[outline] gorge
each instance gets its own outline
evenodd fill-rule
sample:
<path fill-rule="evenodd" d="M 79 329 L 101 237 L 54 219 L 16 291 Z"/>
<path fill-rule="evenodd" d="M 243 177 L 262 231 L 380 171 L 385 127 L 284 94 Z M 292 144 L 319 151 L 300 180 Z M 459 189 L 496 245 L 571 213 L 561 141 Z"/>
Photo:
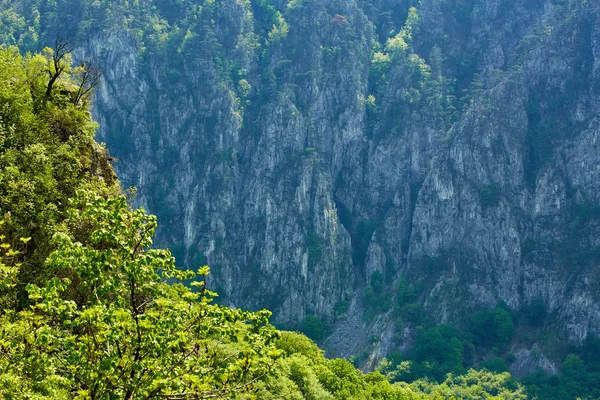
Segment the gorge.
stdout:
<path fill-rule="evenodd" d="M 589 335 L 600 334 L 600 154 L 598 110 L 600 106 L 600 6 L 594 1 L 540 0 L 288 0 L 53 1 L 20 0 L 3 3 L 2 42 L 38 51 L 59 36 L 71 38 L 75 60 L 94 60 L 105 76 L 91 109 L 99 125 L 96 139 L 107 144 L 123 187 L 136 186 L 135 204 L 158 216 L 157 245 L 170 247 L 180 267 L 212 266 L 210 285 L 220 293 L 222 304 L 252 309 L 270 308 L 276 325 L 297 329 L 313 320 L 320 330 L 317 338 L 331 357 L 362 356 L 361 366 L 372 370 L 385 355 L 411 347 L 418 325 L 446 323 L 465 328 L 476 312 L 500 305 L 513 313 L 525 315 L 533 309 L 541 318 L 534 336 L 515 343 L 514 354 L 541 346 L 541 332 L 552 332 L 559 340 L 581 345 Z"/>

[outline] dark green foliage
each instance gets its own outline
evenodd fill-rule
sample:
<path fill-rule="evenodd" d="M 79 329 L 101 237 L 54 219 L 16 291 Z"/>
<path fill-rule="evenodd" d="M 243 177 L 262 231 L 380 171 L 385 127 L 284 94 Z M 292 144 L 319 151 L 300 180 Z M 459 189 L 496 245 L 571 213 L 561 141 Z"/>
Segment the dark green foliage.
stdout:
<path fill-rule="evenodd" d="M 252 2 L 252 7 L 256 23 L 260 32 L 259 36 L 264 42 L 268 37 L 269 31 L 275 26 L 279 26 L 281 15 L 277 10 L 270 0 L 259 0 Z"/>
<path fill-rule="evenodd" d="M 308 263 L 311 267 L 316 265 L 321 259 L 323 252 L 323 243 L 321 238 L 316 232 L 312 231 L 308 231 L 306 238 L 306 244 L 308 251 Z"/>
<path fill-rule="evenodd" d="M 415 266 L 424 274 L 432 274 L 444 269 L 442 268 L 446 265 L 447 257 L 446 253 L 444 256 L 433 257 L 429 256 L 425 256 L 415 262 Z"/>
<path fill-rule="evenodd" d="M 343 316 L 348 310 L 350 306 L 350 302 L 346 300 L 340 300 L 335 304 L 334 308 L 334 312 L 336 316 Z"/>
<path fill-rule="evenodd" d="M 516 360 L 516 356 L 512 353 L 509 353 L 506 358 L 506 362 L 510 365 L 511 364 Z"/>
<path fill-rule="evenodd" d="M 413 283 L 409 283 L 406 277 L 401 277 L 398 282 L 398 286 L 396 296 L 394 308 L 394 314 L 397 321 L 403 326 L 402 322 L 407 322 L 415 326 L 423 324 L 425 320 L 425 314 L 421 304 L 418 300 L 418 296 L 422 289 L 422 282 Z"/>
<path fill-rule="evenodd" d="M 413 352 L 413 358 L 415 362 L 420 363 L 419 367 L 422 376 L 430 376 L 438 381 L 443 379 L 448 372 L 460 373 L 464 371 L 462 366 L 463 352 L 463 346 L 459 337 L 459 332 L 454 328 L 448 325 L 440 325 L 439 327 L 431 328 L 424 331 L 417 337 Z"/>
<path fill-rule="evenodd" d="M 303 321 L 301 325 L 301 331 L 305 334 L 310 338 L 316 341 L 319 341 L 327 337 L 329 333 L 329 328 L 325 322 L 317 316 L 309 315 Z"/>
<path fill-rule="evenodd" d="M 573 276 L 573 273 L 600 261 L 600 247 L 590 240 L 588 232 L 593 229 L 600 219 L 600 207 L 595 202 L 583 201 L 572 205 L 563 223 L 564 235 L 560 241 L 554 241 L 550 244 L 556 247 L 556 251 L 558 258 L 558 264 L 564 266 L 566 272 Z M 569 284 L 566 289 L 570 289 Z"/>
<path fill-rule="evenodd" d="M 480 192 L 480 202 L 483 209 L 488 209 L 486 208 L 497 206 L 499 202 L 500 198 L 500 191 L 497 186 L 492 184 L 493 185 L 488 185 L 483 187 Z"/>
<path fill-rule="evenodd" d="M 508 366 L 502 358 L 498 357 L 494 357 L 483 361 L 480 363 L 479 368 L 487 370 L 491 372 L 500 373 L 509 371 Z"/>
<path fill-rule="evenodd" d="M 483 310 L 474 314 L 471 318 L 470 332 L 472 333 L 474 343 L 481 345 L 485 345 L 489 346 L 493 341 L 491 335 L 490 326 L 491 328 L 492 312 L 489 310 Z"/>
<path fill-rule="evenodd" d="M 584 400 L 592 400 L 600 398 L 600 363 L 596 360 L 586 364 L 578 355 L 570 354 L 564 361 L 562 366 L 563 370 L 561 375 L 547 375 L 541 370 L 530 376 L 526 377 L 523 381 L 526 386 L 527 392 L 530 398 L 535 398 L 553 400 L 565 400 L 578 398 Z"/>
<path fill-rule="evenodd" d="M 427 329 L 419 328 L 412 353 L 408 359 L 402 354 L 398 352 L 393 353 L 386 358 L 377 369 L 384 374 L 392 381 L 401 381 L 412 382 L 419 379 L 425 379 L 440 382 L 444 379 L 448 373 L 461 374 L 465 371 L 462 364 L 464 348 L 460 338 L 460 333 L 454 327 L 444 324 L 437 327 Z"/>
<path fill-rule="evenodd" d="M 574 205 L 572 213 L 575 218 L 584 221 L 600 219 L 600 204 L 589 202 L 584 202 L 582 203 L 578 203 Z"/>
<path fill-rule="evenodd" d="M 416 302 L 412 303 L 408 303 L 398 308 L 398 313 L 403 320 L 411 323 L 416 326 L 423 324 L 426 318 L 425 313 L 422 306 L 420 302 Z"/>
<path fill-rule="evenodd" d="M 491 347 L 495 347 L 495 352 L 502 352 L 499 342 L 494 341 L 506 331 L 497 327 L 510 327 L 505 307 L 501 305 L 494 309 L 484 310 L 474 315 L 472 329 L 481 323 L 487 326 L 491 338 L 486 341 L 476 337 L 477 332 L 467 331 L 465 335 L 479 339 L 476 347 L 468 341 L 461 338 L 461 333 L 453 327 L 446 325 L 427 329 L 417 328 L 418 334 L 412 356 L 408 358 L 397 352 L 390 354 L 377 369 L 392 381 L 402 381 L 413 382 L 411 386 L 431 395 L 442 389 L 447 397 L 452 383 L 470 379 L 471 384 L 468 388 L 460 384 L 453 390 L 466 398 L 479 398 L 488 399 L 477 390 L 485 389 L 491 395 L 496 395 L 498 389 L 506 391 L 502 398 L 525 398 L 523 387 L 508 375 L 508 364 L 514 362 L 515 357 L 511 352 L 504 358 L 497 356 L 489 357 L 479 362 L 478 371 L 470 370 L 466 375 L 462 375 L 467 367 L 472 366 L 476 358 L 482 354 L 489 354 Z M 558 375 L 547 375 L 541 370 L 521 380 L 530 398 L 561 400 L 579 398 L 587 400 L 597 399 L 599 394 L 600 371 L 600 340 L 591 334 L 581 347 L 573 348 L 573 353 L 563 360 L 563 373 Z M 430 387 L 432 381 L 441 382 Z M 462 364 L 459 357 L 462 353 Z"/>
<path fill-rule="evenodd" d="M 488 347 L 496 347 L 503 350 L 512 340 L 514 330 L 514 326 L 511 314 L 505 309 L 501 307 L 497 307 L 494 309 L 488 309 L 477 312 L 472 316 L 471 321 L 470 331 L 473 337 L 473 341 L 476 345 Z"/>
<path fill-rule="evenodd" d="M 558 375 L 548 375 L 540 370 L 534 374 L 523 379 L 530 397 L 553 400 L 563 400 L 579 398 L 585 400 L 600 399 L 600 341 L 595 335 L 588 335 L 582 346 L 573 348 L 573 353 L 568 355 L 564 360 L 562 366 L 562 374 Z"/>
<path fill-rule="evenodd" d="M 391 304 L 391 297 L 386 287 L 383 274 L 376 270 L 371 276 L 369 283 L 364 290 L 364 296 L 365 314 L 367 318 L 371 318 L 378 314 L 388 311 Z"/>
<path fill-rule="evenodd" d="M 527 303 L 524 307 L 523 312 L 529 322 L 533 325 L 537 327 L 541 326 L 544 322 L 547 312 L 547 308 L 544 299 L 541 297 L 535 297 L 531 302 Z"/>
<path fill-rule="evenodd" d="M 510 312 L 506 310 L 506 305 L 501 304 L 494 309 L 487 309 L 476 313 L 472 316 L 470 328 L 463 333 L 449 325 L 443 324 L 436 327 L 416 327 L 418 334 L 415 341 L 413 352 L 410 358 L 406 359 L 398 353 L 392 354 L 388 359 L 388 364 L 383 365 L 382 370 L 392 380 L 412 381 L 423 378 L 431 379 L 441 382 L 448 373 L 463 374 L 466 368 L 473 367 L 485 354 L 489 354 L 490 350 L 501 353 L 505 350 L 512 339 L 514 328 Z M 395 314 L 401 330 L 404 320 L 414 326 L 421 324 L 428 324 L 421 306 L 419 302 L 403 304 L 397 307 Z M 498 373 L 508 371 L 506 363 L 502 358 L 496 357 L 481 361 L 479 367 Z M 415 298 L 417 291 L 403 279 L 399 281 L 399 292 L 397 298 L 409 301 Z"/>
<path fill-rule="evenodd" d="M 510 312 L 501 307 L 497 307 L 494 311 L 492 322 L 493 330 L 493 334 L 495 341 L 496 346 L 500 348 L 504 348 L 509 345 L 512 340 L 513 335 L 514 331 L 514 326 L 512 318 Z"/>
<path fill-rule="evenodd" d="M 599 361 L 600 359 L 600 338 L 595 335 L 590 333 L 586 338 L 579 352 L 582 358 L 588 366 Z"/>
<path fill-rule="evenodd" d="M 405 277 L 401 277 L 398 283 L 398 287 L 396 297 L 396 304 L 401 307 L 408 303 L 414 302 L 416 300 L 420 290 L 421 283 L 419 281 L 417 284 L 409 283 Z"/>
<path fill-rule="evenodd" d="M 475 345 L 470 341 L 466 339 L 463 339 L 463 365 L 469 367 L 467 366 L 472 366 L 476 363 L 475 362 L 477 355 L 477 351 Z"/>

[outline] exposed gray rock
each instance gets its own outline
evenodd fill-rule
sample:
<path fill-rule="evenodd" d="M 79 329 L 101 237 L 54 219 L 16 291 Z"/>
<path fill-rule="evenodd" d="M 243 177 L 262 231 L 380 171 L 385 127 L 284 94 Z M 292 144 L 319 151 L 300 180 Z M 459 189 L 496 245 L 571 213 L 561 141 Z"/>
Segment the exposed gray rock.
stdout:
<path fill-rule="evenodd" d="M 559 372 L 557 368 L 542 352 L 537 345 L 534 344 L 530 350 L 524 348 L 518 351 L 515 356 L 515 360 L 510 367 L 510 373 L 515 377 L 523 377 L 532 374 L 539 368 L 552 375 Z"/>
<path fill-rule="evenodd" d="M 212 58 L 203 53 L 181 65 L 154 55 L 142 59 L 140 46 L 127 31 L 97 34 L 80 48 L 80 54 L 93 54 L 103 66 L 105 78 L 93 110 L 101 125 L 98 136 L 119 160 L 117 167 L 122 183 L 138 187 L 137 202 L 159 216 L 158 244 L 171 246 L 183 266 L 212 265 L 213 283 L 228 305 L 273 309 L 275 322 L 291 325 L 314 313 L 333 325 L 332 335 L 325 344 L 329 354 L 344 356 L 371 351 L 370 365 L 400 343 L 391 337 L 408 335 L 394 331 L 393 309 L 368 322 L 363 319 L 362 292 L 375 270 L 386 276 L 386 289 L 393 297 L 400 276 L 423 284 L 419 299 L 436 321 L 463 324 L 474 310 L 504 301 L 514 311 L 540 296 L 555 318 L 553 325 L 564 337 L 580 343 L 589 332 L 600 333 L 600 261 L 588 251 L 600 247 L 600 218 L 589 211 L 600 205 L 600 84 L 600 26 L 598 5 L 586 1 L 566 11 L 548 1 L 477 0 L 467 9 L 447 14 L 444 0 L 420 1 L 420 29 L 410 51 L 421 55 L 434 68 L 429 87 L 414 77 L 409 63 L 393 62 L 385 76 L 373 76 L 372 50 L 386 45 L 372 13 L 354 1 L 312 1 L 297 7 L 280 7 L 289 26 L 289 33 L 267 45 L 255 46 L 252 14 L 239 1 L 223 0 L 218 12 L 229 25 L 215 28 L 225 57 L 240 66 L 240 73 L 251 86 L 247 95 L 240 94 L 238 83 L 226 79 Z M 464 103 L 453 118 L 444 99 L 453 77 L 461 89 L 478 82 Z M 541 364 L 524 349 L 519 372 Z M 441 49 L 444 61 L 438 69 L 429 56 L 434 45 Z M 352 303 L 344 317 L 338 318 L 333 310 L 344 300 Z M 417 110 L 408 99 L 417 88 L 421 99 Z M 394 2 L 396 12 L 415 2 Z M 403 21 L 391 21 L 395 33 Z M 334 20 L 336 13 L 344 16 L 348 22 Z M 371 336 L 382 338 L 372 345 Z"/>

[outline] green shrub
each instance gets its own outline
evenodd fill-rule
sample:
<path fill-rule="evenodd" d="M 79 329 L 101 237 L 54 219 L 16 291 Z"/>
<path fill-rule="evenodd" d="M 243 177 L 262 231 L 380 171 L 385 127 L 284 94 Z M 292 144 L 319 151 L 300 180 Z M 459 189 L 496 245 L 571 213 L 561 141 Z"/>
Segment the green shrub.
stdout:
<path fill-rule="evenodd" d="M 317 316 L 313 315 L 308 315 L 303 321 L 301 325 L 301 330 L 305 335 L 314 340 L 318 341 L 326 338 L 329 333 L 329 328 L 323 320 Z"/>
<path fill-rule="evenodd" d="M 510 312 L 499 306 L 494 309 L 488 309 L 480 311 L 474 314 L 471 319 L 470 332 L 472 334 L 474 343 L 477 345 L 490 348 L 495 347 L 501 350 L 505 348 L 512 340 L 514 329 L 514 324 Z"/>
<path fill-rule="evenodd" d="M 317 264 L 321 259 L 323 252 L 323 245 L 322 240 L 316 232 L 311 230 L 307 232 L 306 239 L 306 244 L 308 251 L 308 262 L 309 266 L 313 266 Z"/>
<path fill-rule="evenodd" d="M 479 368 L 487 370 L 491 372 L 500 373 L 508 371 L 508 367 L 506 363 L 502 358 L 498 357 L 495 357 L 485 360 L 480 363 Z"/>
<path fill-rule="evenodd" d="M 334 312 L 337 317 L 341 316 L 347 313 L 348 310 L 350 306 L 350 302 L 346 300 L 340 300 L 335 304 L 334 308 Z"/>
<path fill-rule="evenodd" d="M 459 337 L 459 333 L 453 326 L 443 324 L 438 327 L 428 329 L 424 331 L 417 337 L 413 351 L 413 357 L 414 361 L 421 364 L 422 373 L 435 379 L 440 380 L 449 372 L 459 373 L 463 371 L 462 361 L 463 357 L 463 346 Z"/>
<path fill-rule="evenodd" d="M 378 314 L 388 311 L 391 304 L 391 297 L 385 287 L 383 274 L 379 271 L 375 271 L 370 278 L 370 284 L 364 289 L 364 297 L 365 311 L 367 318 L 371 318 Z"/>
<path fill-rule="evenodd" d="M 482 188 L 479 195 L 482 208 L 486 209 L 490 207 L 494 207 L 498 205 L 500 200 L 500 190 L 496 185 L 492 184 L 491 185 L 487 185 Z"/>

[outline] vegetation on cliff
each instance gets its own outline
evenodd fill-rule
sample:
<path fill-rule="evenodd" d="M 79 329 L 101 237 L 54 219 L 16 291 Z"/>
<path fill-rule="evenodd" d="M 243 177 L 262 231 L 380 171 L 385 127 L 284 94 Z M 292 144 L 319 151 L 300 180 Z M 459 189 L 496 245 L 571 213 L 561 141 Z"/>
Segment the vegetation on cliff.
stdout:
<path fill-rule="evenodd" d="M 326 274 L 340 287 L 286 308 L 306 318 L 296 326 L 315 340 L 323 340 L 347 314 L 353 295 L 362 301 L 365 325 L 386 318 L 394 330 L 392 349 L 403 348 L 414 339 L 414 350 L 389 354 L 374 375 L 362 375 L 343 359 L 332 364 L 304 337 L 281 332 L 281 338 L 262 338 L 270 349 L 264 354 L 244 335 L 267 317 L 233 311 L 237 341 L 255 364 L 251 372 L 262 377 L 249 385 L 235 373 L 226 385 L 208 387 L 204 394 L 254 390 L 253 396 L 369 398 L 437 393 L 445 397 L 522 396 L 521 388 L 505 372 L 515 363 L 515 350 L 533 348 L 531 356 L 539 359 L 551 353 L 563 375 L 537 373 L 523 380 L 529 397 L 545 399 L 600 398 L 597 339 L 591 333 L 581 346 L 570 346 L 557 339 L 560 326 L 576 321 L 578 332 L 588 332 L 592 307 L 570 309 L 584 290 L 594 296 L 598 216 L 593 184 L 569 182 L 560 201 L 548 201 L 545 188 L 561 188 L 539 175 L 552 165 L 554 148 L 563 134 L 576 135 L 595 99 L 585 94 L 592 79 L 593 14 L 583 1 L 528 1 L 508 7 L 511 2 L 497 2 L 499 14 L 482 16 L 476 1 L 431 1 L 424 5 L 440 15 L 438 35 L 420 36 L 424 26 L 412 2 L 356 1 L 361 11 L 331 5 L 335 2 L 305 1 L 0 1 L 0 42 L 36 51 L 64 36 L 106 53 L 98 44 L 109 33 L 119 41 L 133 41 L 138 77 L 129 77 L 135 88 L 153 87 L 146 110 L 133 115 L 134 103 L 148 100 L 114 101 L 125 117 L 99 112 L 123 165 L 156 156 L 158 172 L 147 174 L 145 202 L 161 221 L 170 222 L 171 250 L 180 266 L 215 265 L 209 282 L 232 283 L 223 294 L 241 293 L 231 304 L 261 305 L 279 312 L 290 298 L 300 298 L 290 288 L 303 279 L 289 279 L 299 265 L 288 262 L 291 249 L 308 255 L 308 282 L 319 282 Z M 90 345 L 83 334 L 83 306 L 103 316 L 107 344 L 116 339 L 108 328 L 122 322 L 125 333 L 136 325 L 102 312 L 115 294 L 88 298 L 99 289 L 85 286 L 95 260 L 85 266 L 73 262 L 74 253 L 92 259 L 115 245 L 95 242 L 91 235 L 111 234 L 128 238 L 127 226 L 99 228 L 107 209 L 153 230 L 151 218 L 126 208 L 104 148 L 93 141 L 96 124 L 89 118 L 86 76 L 94 72 L 85 63 L 72 69 L 67 52 L 45 50 L 42 54 L 21 56 L 15 48 L 4 49 L 0 91 L 0 214 L 4 236 L 1 301 L 10 324 L 28 322 L 27 310 L 39 317 L 55 344 L 19 361 L 19 349 L 10 364 L 7 381 L 22 379 L 23 393 L 45 386 L 26 370 L 32 359 L 48 360 L 49 397 L 87 389 L 67 382 L 76 373 L 96 366 L 91 361 L 64 372 L 63 359 L 85 359 L 76 352 L 58 354 L 63 334 Z M 433 160 L 419 153 L 433 143 L 435 152 L 462 155 L 475 152 L 465 166 L 477 165 L 476 159 L 491 162 L 476 173 L 450 173 L 456 193 L 467 193 L 454 209 L 468 209 L 496 230 L 501 210 L 516 209 L 520 246 L 506 246 L 500 237 L 477 244 L 486 256 L 477 260 L 467 240 L 437 253 L 409 252 L 410 240 L 422 240 L 419 230 L 397 234 L 405 229 L 392 216 L 417 206 L 421 184 L 436 167 Z M 168 253 L 154 253 L 167 264 L 144 275 L 158 288 L 139 311 L 150 321 L 164 311 L 191 303 L 196 313 L 208 312 L 212 295 L 201 283 L 190 292 L 183 285 L 168 286 L 180 278 L 187 286 L 191 277 L 176 271 Z M 257 182 L 251 192 L 278 192 L 278 200 L 272 205 L 291 203 L 292 220 L 270 220 L 253 205 L 264 203 L 265 197 L 252 198 L 250 210 L 226 209 L 221 204 L 236 204 L 229 193 L 220 199 L 226 185 L 242 186 L 251 180 L 237 170 L 253 171 L 251 158 L 269 160 L 257 170 L 285 176 L 282 192 L 272 182 Z M 351 248 L 335 247 L 345 243 L 344 236 L 327 237 L 317 208 L 303 207 L 307 215 L 295 215 L 298 207 L 286 195 L 300 179 L 296 172 L 311 164 L 311 179 L 323 188 L 323 181 L 314 178 L 328 169 L 342 168 L 327 179 L 335 197 L 326 205 L 337 231 L 351 235 Z M 471 280 L 476 285 L 485 280 L 476 272 L 485 269 L 494 282 L 479 289 L 513 281 L 511 307 L 487 296 L 486 306 L 463 300 L 469 291 L 462 284 L 436 286 L 442 289 L 438 298 L 431 297 L 434 282 L 445 283 L 439 271 L 459 271 L 460 281 Z M 546 82 L 541 71 L 526 72 L 534 79 L 542 78 L 524 94 L 502 97 L 495 96 L 517 81 L 525 54 L 536 56 L 550 49 L 561 62 L 547 62 L 541 55 L 527 61 L 527 65 L 564 65 L 576 72 L 567 78 L 552 70 Z M 500 264 L 492 249 L 519 248 L 520 267 L 541 266 L 544 277 L 556 266 L 558 290 L 530 282 L 524 272 Z M 392 143 L 390 159 L 409 159 L 393 141 L 407 142 L 410 135 L 426 138 L 412 147 L 411 177 L 373 174 L 372 182 L 353 176 L 355 170 L 410 170 L 394 162 L 387 164 L 385 143 Z M 520 135 L 513 125 L 505 136 L 493 135 L 503 131 L 502 120 L 527 127 L 523 167 L 529 189 L 507 185 L 521 175 L 511 175 L 502 168 L 520 164 L 512 155 L 521 145 L 509 141 Z M 189 195 L 212 212 L 186 207 L 189 198 L 176 175 L 185 157 L 210 172 L 189 177 L 205 196 Z M 251 227 L 257 250 L 249 251 L 252 262 L 239 263 L 238 282 L 225 275 L 241 251 L 230 243 L 239 238 L 240 227 Z M 494 34 L 527 24 L 530 12 L 522 11 L 542 5 L 551 12 L 514 48 L 507 35 Z M 364 110 L 365 136 L 357 136 L 366 147 L 352 147 L 346 136 L 356 135 L 348 112 L 362 115 L 350 100 L 358 99 Z M 273 269 L 259 262 L 268 233 L 283 241 Z M 528 190 L 540 207 L 532 218 L 509 194 Z M 95 275 L 95 280 L 127 279 L 131 265 L 110 258 L 110 276 Z M 554 163 L 567 170 L 557 174 L 585 178 L 586 172 L 569 172 L 570 165 L 596 165 L 591 155 Z M 274 136 L 276 155 L 260 152 L 267 147 L 263 133 L 285 125 L 286 138 Z M 495 111 L 526 96 L 526 118 Z M 297 223 L 300 244 L 288 245 L 292 237 L 266 229 L 278 225 L 292 228 Z M 356 365 L 363 365 L 380 338 L 368 335 Z M 198 233 L 193 244 L 183 242 L 183 213 Z M 475 115 L 471 145 L 483 137 L 482 145 L 462 146 L 470 119 L 462 117 Z M 557 223 L 552 212 L 544 215 L 544 197 L 548 204 L 560 204 L 566 210 Z M 461 322 L 460 329 L 438 323 L 441 308 Z M 479 152 L 488 140 L 494 154 L 511 154 L 510 163 Z M 125 395 L 122 376 L 100 382 Z M 42 304 L 68 309 L 73 326 L 65 327 L 64 311 L 57 314 Z M 193 119 L 163 112 L 165 109 L 192 109 Z M 98 213 L 97 226 L 83 226 L 80 216 Z M 210 336 L 184 337 L 186 342 L 215 344 Z M 211 365 L 200 353 L 191 355 L 194 365 Z M 274 287 L 273 272 L 283 275 L 284 286 Z M 119 309 L 130 310 L 139 300 L 122 301 Z M 302 144 L 288 153 L 284 140 Z M 129 135 L 130 124 L 149 131 Z M 315 293 L 316 286 L 297 284 L 303 291 Z M 557 251 L 555 261 L 535 258 Z M 400 267 L 407 256 L 412 276 Z M 349 255 L 344 261 L 332 258 L 336 251 Z M 164 354 L 148 352 L 148 360 L 159 360 Z M 106 89 L 122 91 L 117 79 Z M 285 341 L 301 341 L 282 352 Z M 485 35 L 467 39 L 482 26 Z M 195 109 L 210 102 L 222 108 Z M 490 232 L 481 222 L 473 232 Z M 147 326 L 159 338 L 162 327 Z M 139 240 L 149 243 L 150 237 L 139 231 Z M 326 136 L 340 128 L 343 136 Z M 372 150 L 379 161 L 368 163 Z M 505 171 L 502 178 L 486 171 Z M 357 383 L 347 387 L 335 379 Z M 182 135 L 169 138 L 170 128 Z"/>
<path fill-rule="evenodd" d="M 523 388 L 507 385 L 507 375 L 494 380 L 491 373 L 478 373 L 463 383 L 447 382 L 440 386 L 423 382 L 412 386 L 390 383 L 379 373 L 363 374 L 346 360 L 328 360 L 311 340 L 300 334 L 277 331 L 268 321 L 269 311 L 247 312 L 213 304 L 214 293 L 205 286 L 209 267 L 201 267 L 197 272 L 177 270 L 171 252 L 151 247 L 157 219 L 140 209 L 132 210 L 125 196 L 120 194 L 106 152 L 92 140 L 95 125 L 86 109 L 86 102 L 76 102 L 77 71 L 71 70 L 65 53 L 64 73 L 51 86 L 56 52 L 23 56 L 14 47 L 0 49 L 0 164 L 1 231 L 0 258 L 0 397 L 8 399 L 144 399 L 151 398 L 192 399 L 198 398 L 315 399 L 398 399 L 446 398 L 448 394 L 477 387 L 478 399 L 497 394 L 506 399 L 523 398 Z"/>

